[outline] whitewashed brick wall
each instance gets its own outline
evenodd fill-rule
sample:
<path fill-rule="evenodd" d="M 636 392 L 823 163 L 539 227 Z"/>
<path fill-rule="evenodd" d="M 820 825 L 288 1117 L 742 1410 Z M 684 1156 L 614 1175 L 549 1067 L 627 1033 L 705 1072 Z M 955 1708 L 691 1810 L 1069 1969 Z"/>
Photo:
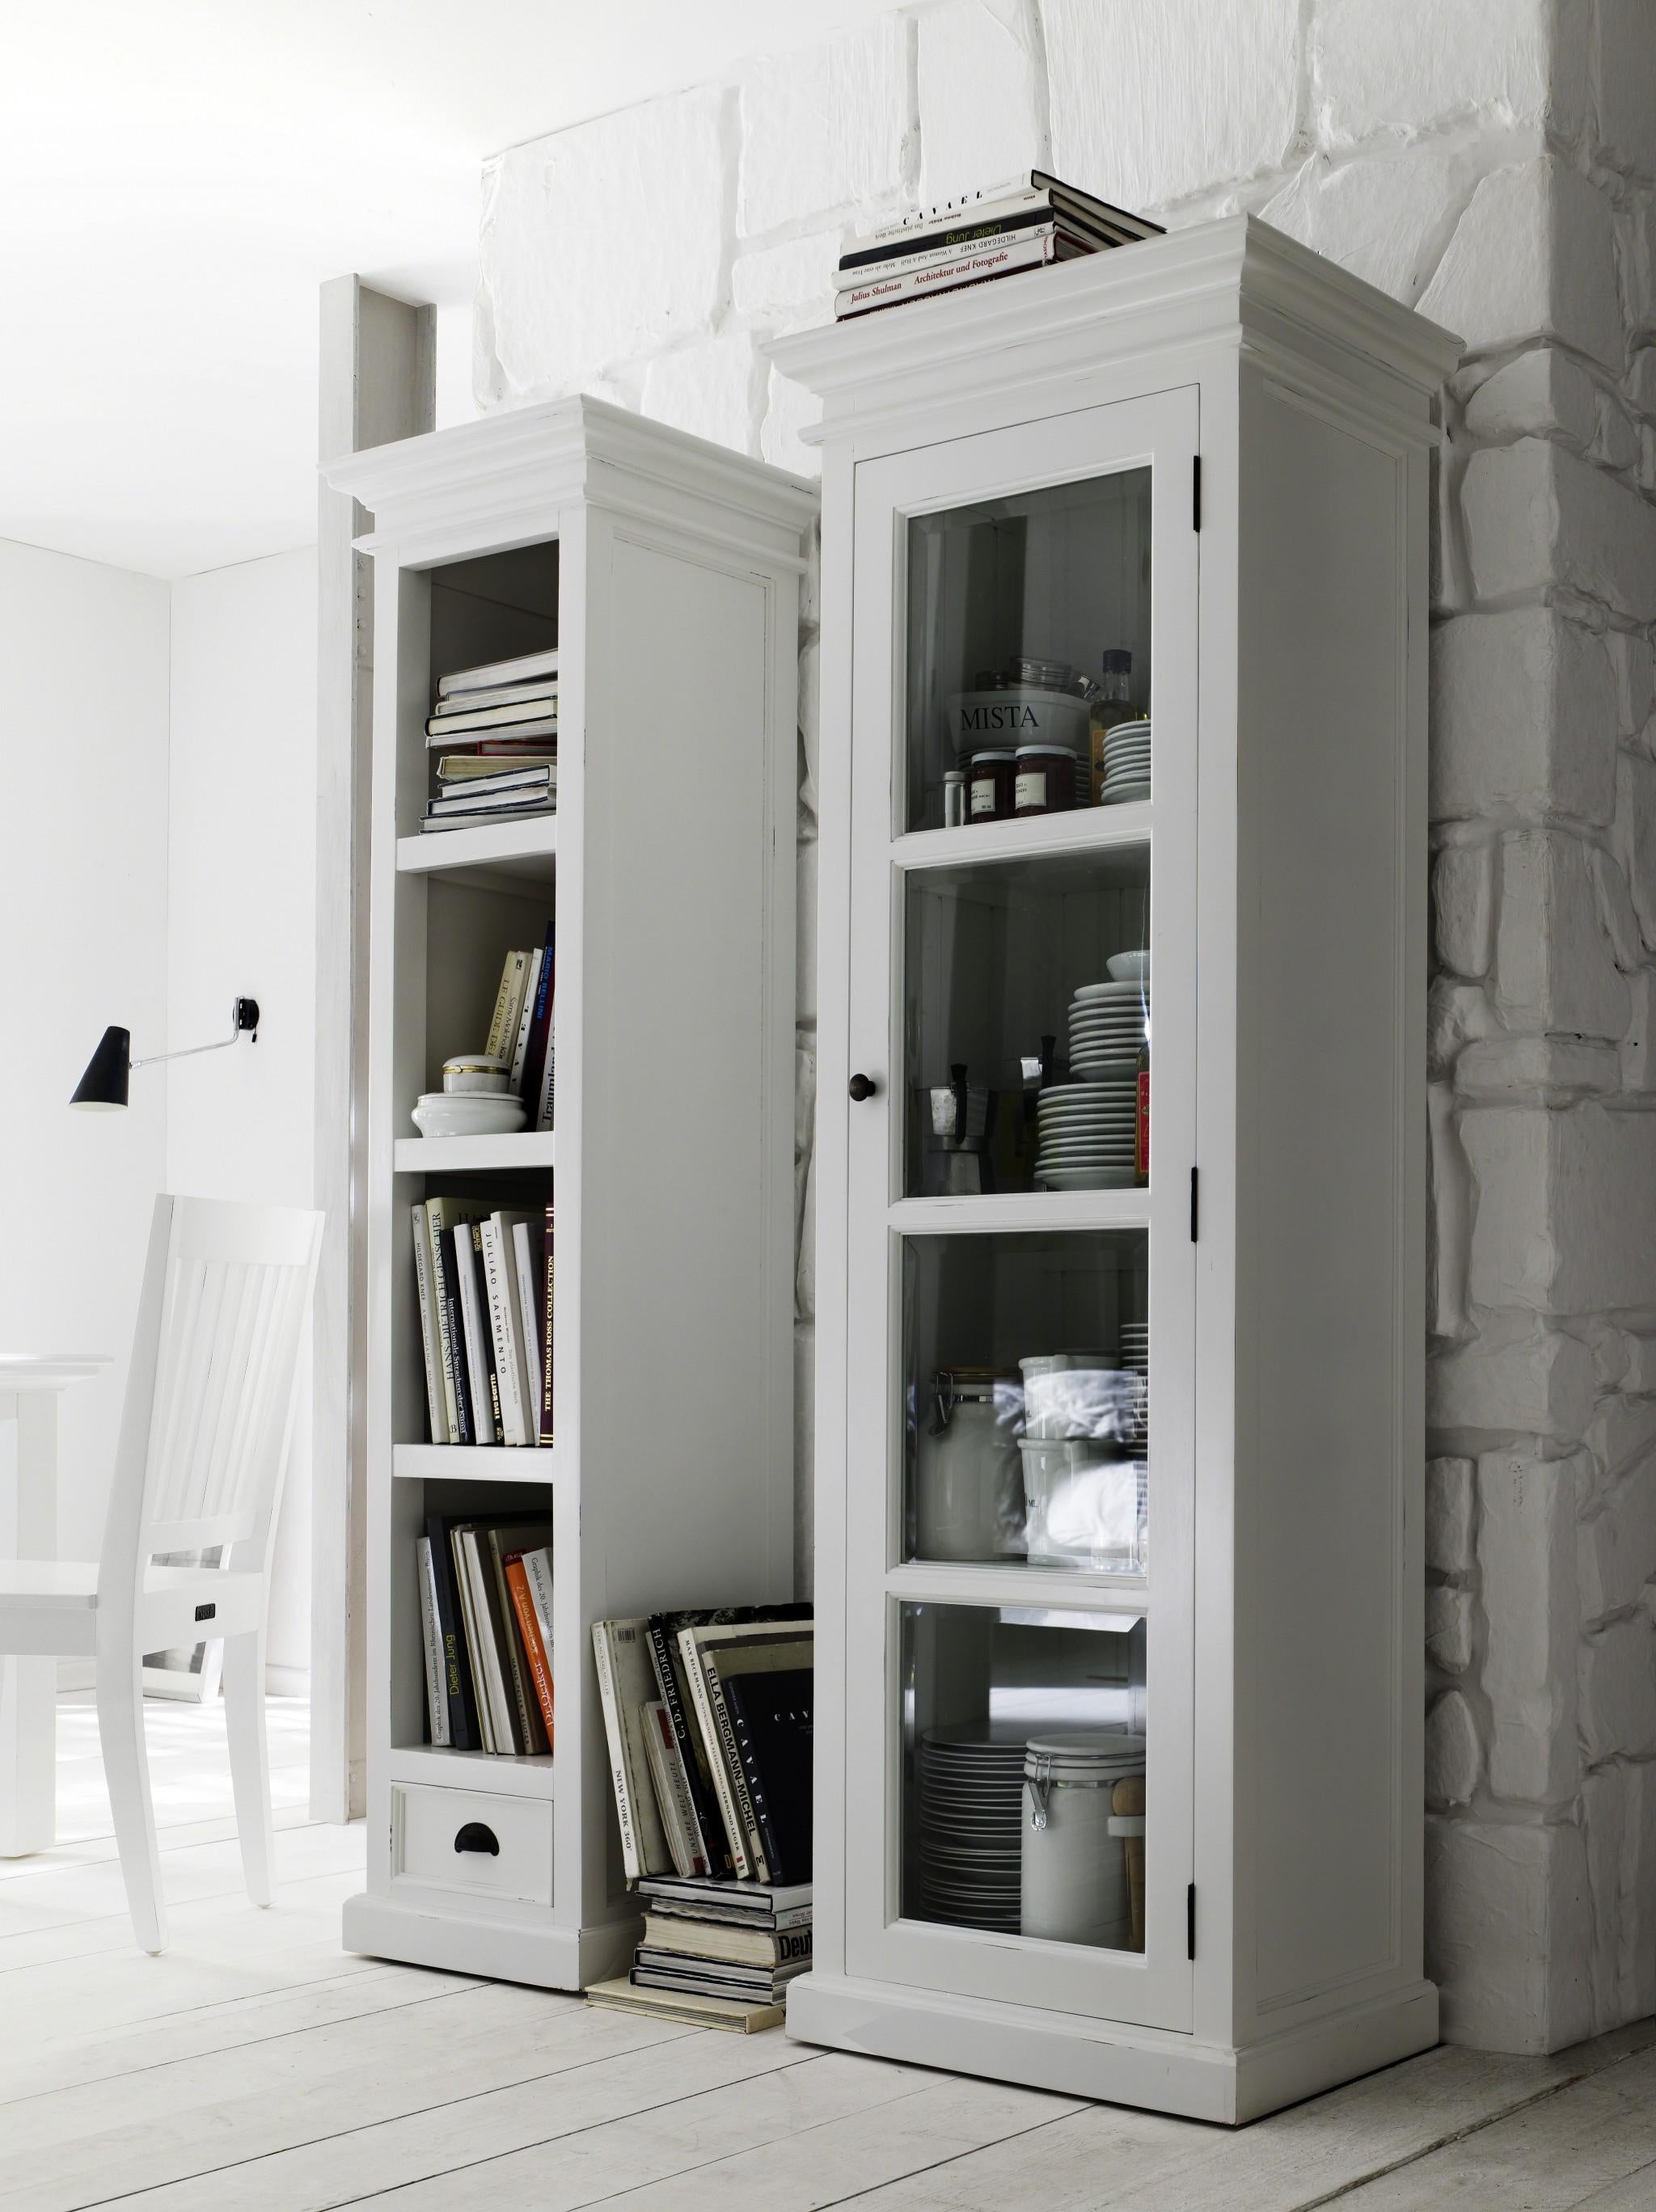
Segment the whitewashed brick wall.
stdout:
<path fill-rule="evenodd" d="M 932 0 L 810 49 L 757 60 L 734 84 L 699 88 L 514 149 L 486 173 L 476 383 L 485 408 L 586 389 L 807 473 L 810 402 L 767 368 L 763 340 L 828 318 L 832 266 L 849 228 L 1038 163 L 1176 224 L 1246 206 L 1464 335 L 1470 352 L 1448 400 L 1434 551 L 1433 766 L 1434 966 L 1428 1111 L 1433 1136 L 1428 1631 L 1428 1958 L 1452 2039 L 1542 2051 L 1656 2009 L 1656 9 L 1644 0 Z M 798 1376 L 801 1569 L 810 1577 L 816 607 L 813 592 L 801 642 Z"/>

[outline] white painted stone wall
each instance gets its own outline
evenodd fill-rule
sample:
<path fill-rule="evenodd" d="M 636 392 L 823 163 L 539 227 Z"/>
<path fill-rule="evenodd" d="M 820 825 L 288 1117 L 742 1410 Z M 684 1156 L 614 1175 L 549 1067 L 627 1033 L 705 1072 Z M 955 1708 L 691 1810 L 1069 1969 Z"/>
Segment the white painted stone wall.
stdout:
<path fill-rule="evenodd" d="M 584 388 L 801 471 L 817 465 L 798 435 L 813 404 L 767 368 L 763 340 L 828 318 L 831 269 L 848 229 L 1037 163 L 1175 225 L 1246 206 L 1462 334 L 1470 353 L 1448 401 L 1435 551 L 1433 760 L 1434 968 L 1429 1109 L 1434 1143 L 1428 1626 L 1428 1958 L 1452 2039 L 1540 2051 L 1656 2009 L 1656 17 L 1648 0 L 932 0 L 807 50 L 756 61 L 735 83 L 698 88 L 511 150 L 486 173 L 475 374 L 488 409 Z M 809 1577 L 816 627 L 814 604 L 801 636 L 800 1374 L 801 1571 Z"/>

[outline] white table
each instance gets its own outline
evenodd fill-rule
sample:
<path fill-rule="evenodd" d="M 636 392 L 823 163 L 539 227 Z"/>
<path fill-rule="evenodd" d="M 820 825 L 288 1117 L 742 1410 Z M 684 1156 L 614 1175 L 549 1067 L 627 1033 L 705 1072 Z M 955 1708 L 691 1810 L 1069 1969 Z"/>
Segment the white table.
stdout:
<path fill-rule="evenodd" d="M 84 1353 L 0 1353 L 0 1557 L 50 1559 L 56 1556 L 58 1407 L 61 1391 L 108 1368 L 110 1355 Z M 49 1850 L 55 1841 L 55 1724 L 58 1662 L 53 1656 L 0 1659 L 0 1856 L 15 1856 Z"/>

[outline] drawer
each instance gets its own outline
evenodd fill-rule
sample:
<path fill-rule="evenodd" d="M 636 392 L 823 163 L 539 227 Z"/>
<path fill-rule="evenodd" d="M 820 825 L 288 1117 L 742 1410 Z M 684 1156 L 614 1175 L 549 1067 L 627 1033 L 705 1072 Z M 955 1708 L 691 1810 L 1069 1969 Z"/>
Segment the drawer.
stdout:
<path fill-rule="evenodd" d="M 508 1797 L 452 1788 L 395 1784 L 391 1787 L 391 1869 L 393 1887 L 405 1882 L 480 1896 L 551 1905 L 552 1900 L 552 1803 L 548 1800 Z"/>

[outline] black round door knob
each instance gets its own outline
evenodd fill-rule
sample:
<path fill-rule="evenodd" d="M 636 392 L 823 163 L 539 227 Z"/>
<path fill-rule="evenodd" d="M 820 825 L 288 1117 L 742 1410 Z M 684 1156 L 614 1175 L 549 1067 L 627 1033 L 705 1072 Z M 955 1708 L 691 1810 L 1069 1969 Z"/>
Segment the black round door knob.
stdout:
<path fill-rule="evenodd" d="M 878 1087 L 877 1081 L 859 1072 L 850 1078 L 848 1086 L 849 1096 L 853 1102 L 862 1103 L 876 1094 Z"/>

